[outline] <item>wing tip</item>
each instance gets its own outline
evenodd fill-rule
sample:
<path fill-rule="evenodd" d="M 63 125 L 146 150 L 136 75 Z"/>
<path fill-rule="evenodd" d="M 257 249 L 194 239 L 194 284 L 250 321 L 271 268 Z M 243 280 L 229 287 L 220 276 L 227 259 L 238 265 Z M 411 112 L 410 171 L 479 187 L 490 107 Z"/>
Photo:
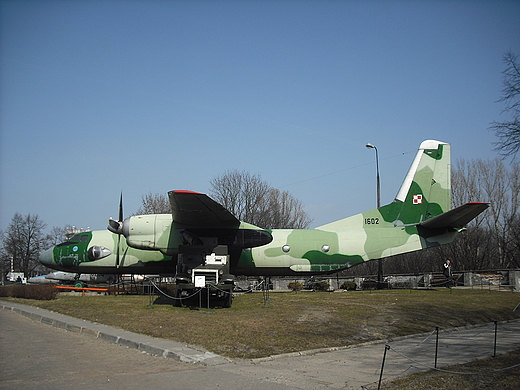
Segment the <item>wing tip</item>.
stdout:
<path fill-rule="evenodd" d="M 202 193 L 189 190 L 171 190 L 173 191 L 169 191 L 169 193 L 182 194 L 188 194 L 205 195 Z"/>

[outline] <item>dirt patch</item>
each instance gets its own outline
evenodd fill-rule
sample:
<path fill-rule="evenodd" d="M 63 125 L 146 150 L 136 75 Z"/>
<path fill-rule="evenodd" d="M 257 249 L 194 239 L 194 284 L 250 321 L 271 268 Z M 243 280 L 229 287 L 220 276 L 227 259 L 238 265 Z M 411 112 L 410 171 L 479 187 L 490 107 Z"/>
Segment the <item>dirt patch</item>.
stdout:
<path fill-rule="evenodd" d="M 330 323 L 334 318 L 334 316 L 331 309 L 326 308 L 318 306 L 313 306 L 304 309 L 299 315 L 297 319 L 296 318 L 296 323 L 301 324 L 305 324 L 320 325 Z"/>

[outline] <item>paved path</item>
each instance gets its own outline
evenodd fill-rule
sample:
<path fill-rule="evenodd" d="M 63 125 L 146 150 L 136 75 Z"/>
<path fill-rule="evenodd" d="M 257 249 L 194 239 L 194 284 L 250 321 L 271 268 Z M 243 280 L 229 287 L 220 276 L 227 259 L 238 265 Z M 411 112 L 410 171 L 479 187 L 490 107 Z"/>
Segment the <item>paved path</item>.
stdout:
<path fill-rule="evenodd" d="M 0 338 L 0 389 L 20 388 L 29 389 L 80 389 L 85 388 L 140 389 L 145 388 L 184 390 L 212 389 L 245 390 L 249 389 L 286 390 L 375 389 L 380 375 L 386 342 L 377 342 L 335 350 L 305 352 L 244 361 L 233 361 L 211 353 L 168 340 L 157 339 L 78 319 L 30 306 L 0 301 Z M 494 323 L 480 326 L 439 332 L 437 367 L 466 362 L 494 355 Z M 384 368 L 384 379 L 389 380 L 433 367 L 435 361 L 436 333 L 427 334 L 387 341 L 388 348 Z M 496 353 L 500 354 L 520 347 L 520 320 L 498 324 Z"/>

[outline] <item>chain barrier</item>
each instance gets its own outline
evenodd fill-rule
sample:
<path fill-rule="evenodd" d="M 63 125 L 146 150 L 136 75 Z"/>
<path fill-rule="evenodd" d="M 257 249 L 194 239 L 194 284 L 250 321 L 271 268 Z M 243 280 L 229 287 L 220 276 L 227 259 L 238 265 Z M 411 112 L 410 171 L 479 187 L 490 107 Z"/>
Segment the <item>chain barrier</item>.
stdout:
<path fill-rule="evenodd" d="M 436 331 L 436 329 L 435 329 L 431 331 L 423 340 L 416 344 L 402 349 L 400 350 L 406 350 L 418 347 L 419 346 L 426 342 Z"/>
<path fill-rule="evenodd" d="M 197 295 L 202 289 L 203 288 L 199 288 L 196 292 L 191 295 L 187 297 L 179 298 L 181 297 L 174 297 L 166 293 L 159 288 L 152 279 L 148 278 L 147 278 L 150 282 L 155 288 L 158 291 L 167 298 L 175 300 L 182 300 L 191 298 Z"/>
<path fill-rule="evenodd" d="M 398 350 L 395 349 L 389 345 L 389 349 L 393 351 L 402 357 L 412 362 L 413 363 L 428 369 L 452 374 L 469 375 L 474 375 L 487 374 L 505 371 L 510 369 L 515 368 L 520 366 L 520 364 L 518 364 L 508 367 L 500 369 L 492 370 L 488 371 L 468 372 L 463 372 L 447 370 L 434 367 L 420 362 L 405 355 Z"/>
<path fill-rule="evenodd" d="M 380 390 L 383 377 L 383 372 L 387 355 L 387 351 L 392 351 L 401 357 L 411 362 L 410 366 L 399 373 L 386 374 L 386 377 L 400 377 L 409 370 L 415 367 L 421 367 L 428 370 L 432 370 L 450 374 L 461 375 L 483 375 L 503 372 L 515 368 L 520 367 L 520 363 L 507 367 L 485 371 L 472 372 L 464 371 L 458 371 L 442 369 L 437 367 L 438 332 L 439 328 L 437 327 L 420 342 L 406 348 L 401 349 L 397 349 L 386 343 L 380 372 L 379 381 L 368 383 L 360 387 L 367 390 L 375 384 Z M 431 337 L 435 333 L 437 334 L 435 352 L 435 365 L 433 366 L 423 363 L 401 352 L 407 350 L 420 346 Z M 491 357 L 496 357 L 497 328 L 498 322 L 494 321 L 494 353 Z M 477 337 L 488 331 L 484 330 L 477 334 L 463 337 L 468 339 Z M 467 343 L 458 343 L 458 345 L 467 345 Z M 461 335 L 453 335 L 460 339 Z M 509 329 L 512 333 L 516 330 Z"/>
<path fill-rule="evenodd" d="M 200 293 L 203 288 L 198 288 L 193 294 L 186 297 L 175 297 L 168 294 L 162 290 L 161 289 L 151 278 L 146 278 L 160 294 L 170 299 L 177 300 L 184 300 L 189 299 L 195 296 Z M 232 295 L 234 291 L 227 291 L 220 288 L 216 285 L 205 284 L 207 285 L 204 287 L 212 287 L 221 292 L 227 294 Z M 243 293 L 248 293 L 253 291 L 254 290 L 250 289 L 246 291 Z"/>

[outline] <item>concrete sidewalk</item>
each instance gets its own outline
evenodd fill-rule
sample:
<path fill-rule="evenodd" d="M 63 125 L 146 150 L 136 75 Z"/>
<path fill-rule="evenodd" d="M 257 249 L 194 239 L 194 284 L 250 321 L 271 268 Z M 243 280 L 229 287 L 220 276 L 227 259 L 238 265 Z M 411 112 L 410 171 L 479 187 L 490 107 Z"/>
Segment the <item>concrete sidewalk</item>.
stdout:
<path fill-rule="evenodd" d="M 156 338 L 127 331 L 101 324 L 79 319 L 36 307 L 12 302 L 0 301 L 0 308 L 17 312 L 32 319 L 43 323 L 70 331 L 87 335 L 131 348 L 134 348 L 152 354 L 169 358 L 173 358 L 184 362 L 193 363 L 198 363 L 209 366 L 218 364 L 229 363 L 231 360 L 199 348 L 188 346 L 184 344 L 170 340 Z"/>
<path fill-rule="evenodd" d="M 455 364 L 464 363 L 491 356 L 505 353 L 520 348 L 520 319 L 497 324 L 497 341 L 495 346 L 495 323 L 439 331 L 438 336 L 434 329 L 430 333 L 368 343 L 349 347 L 324 349 L 280 355 L 259 359 L 234 361 L 196 347 L 191 347 L 173 341 L 154 338 L 78 319 L 30 306 L 0 301 L 0 308 L 14 311 L 40 322 L 64 329 L 109 341 L 153 354 L 205 366 L 206 370 L 195 377 L 184 378 L 182 372 L 167 374 L 173 376 L 167 379 L 183 383 L 182 388 L 195 390 L 209 381 L 231 389 L 243 389 L 246 382 L 251 388 L 280 389 L 328 390 L 333 389 L 376 389 L 386 348 L 386 356 L 383 375 L 384 380 L 390 380 L 433 368 L 436 362 L 437 368 Z"/>

